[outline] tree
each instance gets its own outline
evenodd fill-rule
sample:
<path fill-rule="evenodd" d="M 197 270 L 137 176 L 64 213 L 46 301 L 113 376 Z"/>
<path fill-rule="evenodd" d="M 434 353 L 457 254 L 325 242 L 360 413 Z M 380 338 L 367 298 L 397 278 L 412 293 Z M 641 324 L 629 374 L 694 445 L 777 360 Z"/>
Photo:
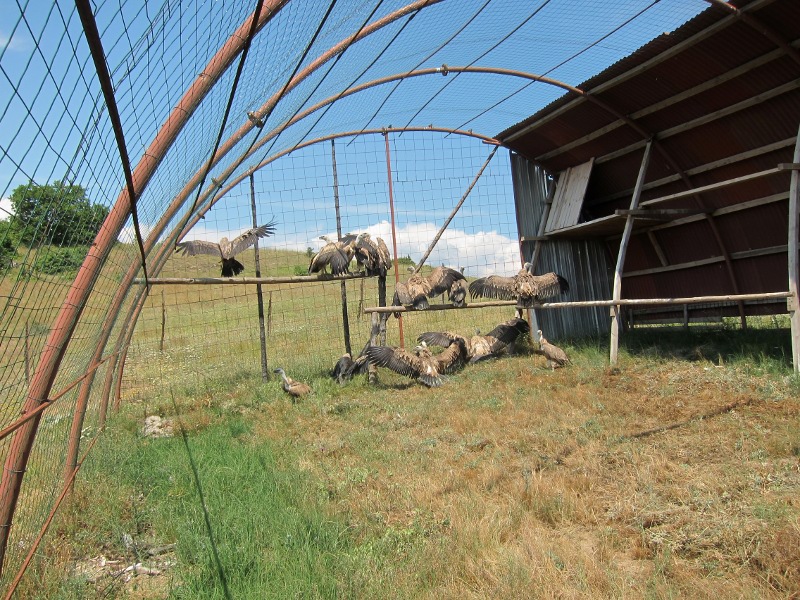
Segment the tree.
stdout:
<path fill-rule="evenodd" d="M 11 266 L 16 256 L 16 247 L 11 235 L 12 231 L 11 225 L 9 221 L 0 221 L 0 270 L 4 269 Z"/>
<path fill-rule="evenodd" d="M 108 207 L 90 203 L 82 186 L 56 181 L 50 184 L 39 185 L 32 182 L 16 187 L 10 197 L 14 212 L 10 219 L 11 225 L 21 243 L 33 246 L 47 243 L 57 246 L 86 246 L 92 243 L 109 212 Z"/>

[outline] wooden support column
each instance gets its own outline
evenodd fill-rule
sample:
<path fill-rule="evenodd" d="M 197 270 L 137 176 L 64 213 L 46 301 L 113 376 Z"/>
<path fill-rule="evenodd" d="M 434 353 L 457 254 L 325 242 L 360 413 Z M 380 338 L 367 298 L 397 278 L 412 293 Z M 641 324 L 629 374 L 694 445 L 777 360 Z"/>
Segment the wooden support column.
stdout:
<path fill-rule="evenodd" d="M 338 185 L 338 179 L 337 166 L 335 152 L 335 143 L 332 138 L 331 142 L 333 181 L 333 185 L 335 209 L 335 214 L 338 240 L 342 240 L 342 235 L 340 209 Z M 341 280 L 340 285 L 342 309 L 342 322 L 345 348 L 345 352 L 352 355 L 350 339 L 349 320 L 347 302 L 347 297 L 346 282 Z"/>
<path fill-rule="evenodd" d="M 613 291 L 613 301 L 617 303 L 621 298 L 622 275 L 628 243 L 630 239 L 634 222 L 634 216 L 628 214 L 620 243 L 617 262 L 614 276 Z M 652 141 L 648 141 L 645 150 L 630 205 L 631 210 L 637 210 L 651 154 Z M 611 309 L 610 363 L 615 366 L 618 361 L 620 304 L 616 304 Z"/>
<path fill-rule="evenodd" d="M 393 195 L 393 190 L 391 170 L 391 158 L 388 131 L 384 131 L 386 161 L 387 169 L 388 192 L 390 212 L 393 250 L 394 258 L 395 284 L 399 283 L 399 272 L 397 246 L 397 241 Z M 401 314 L 398 320 L 399 340 L 399 346 L 404 349 L 404 339 L 403 316 Z"/>
<path fill-rule="evenodd" d="M 530 261 L 531 265 L 531 272 L 535 273 L 542 250 L 545 233 L 546 224 L 548 219 L 557 185 L 555 178 L 551 183 L 546 196 L 542 215 L 537 232 L 537 238 L 534 245 L 534 249 Z M 539 329 L 538 320 L 538 315 L 534 309 L 528 309 L 528 319 L 530 326 L 530 330 L 534 332 Z M 523 263 L 525 262 L 523 255 Z"/>
<path fill-rule="evenodd" d="M 270 378 L 268 366 L 268 361 L 266 339 L 263 295 L 261 284 L 256 284 L 256 289 L 259 323 L 260 353 L 262 376 L 262 381 L 268 381 Z M 254 185 L 254 176 L 250 174 L 251 207 L 253 224 L 254 229 L 258 227 Z M 256 237 L 254 244 L 255 264 L 255 277 L 261 278 L 258 238 Z"/>
<path fill-rule="evenodd" d="M 789 199 L 788 244 L 788 280 L 790 296 L 787 300 L 787 306 L 790 316 L 793 368 L 795 373 L 800 373 L 800 315 L 799 288 L 800 268 L 798 254 L 798 245 L 800 238 L 798 227 L 800 220 L 800 174 L 798 170 L 800 161 L 800 129 L 795 147 L 792 169 Z"/>

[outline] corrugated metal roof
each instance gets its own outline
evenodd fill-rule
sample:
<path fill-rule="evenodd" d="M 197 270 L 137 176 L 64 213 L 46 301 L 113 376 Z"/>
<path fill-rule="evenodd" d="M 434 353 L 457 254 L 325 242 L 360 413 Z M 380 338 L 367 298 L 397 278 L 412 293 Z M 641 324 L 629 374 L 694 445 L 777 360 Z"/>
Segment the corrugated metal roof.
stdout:
<path fill-rule="evenodd" d="M 496 136 L 503 144 L 553 174 L 595 158 L 584 205 L 584 223 L 553 234 L 567 238 L 603 238 L 614 255 L 625 219 L 613 216 L 615 210 L 628 208 L 648 137 L 653 136 L 654 146 L 645 180 L 644 201 L 770 169 L 792 160 L 800 116 L 800 2 L 789 0 L 762 1 L 738 1 L 739 16 L 714 5 L 678 29 L 661 36 L 578 87 L 591 95 L 589 99 L 570 92 L 529 118 Z M 686 296 L 777 291 L 787 289 L 787 235 L 789 172 L 782 173 L 659 204 L 657 208 L 691 208 L 705 210 L 707 215 L 665 226 L 663 222 L 638 221 L 627 255 L 625 273 L 646 271 L 624 279 L 623 297 Z M 781 311 L 786 305 L 774 304 Z"/>

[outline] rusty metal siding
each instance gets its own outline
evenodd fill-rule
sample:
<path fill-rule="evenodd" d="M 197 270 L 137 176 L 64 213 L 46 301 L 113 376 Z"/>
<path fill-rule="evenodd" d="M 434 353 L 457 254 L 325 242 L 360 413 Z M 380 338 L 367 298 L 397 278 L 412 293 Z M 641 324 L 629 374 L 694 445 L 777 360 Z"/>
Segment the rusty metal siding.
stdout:
<path fill-rule="evenodd" d="M 570 293 L 562 298 L 566 300 L 607 300 L 611 298 L 611 284 L 614 268 L 604 243 L 596 240 L 552 240 L 544 242 L 536 272 L 541 273 L 553 271 L 565 277 L 570 282 Z M 544 170 L 515 153 L 511 153 L 511 169 L 520 235 L 527 237 L 537 235 L 544 210 L 547 185 L 547 177 Z M 609 329 L 609 309 L 600 307 L 537 310 L 536 315 L 539 326 L 550 340 L 606 335 Z M 525 242 L 523 246 L 523 256 L 526 261 L 531 259 L 534 247 L 534 242 Z"/>

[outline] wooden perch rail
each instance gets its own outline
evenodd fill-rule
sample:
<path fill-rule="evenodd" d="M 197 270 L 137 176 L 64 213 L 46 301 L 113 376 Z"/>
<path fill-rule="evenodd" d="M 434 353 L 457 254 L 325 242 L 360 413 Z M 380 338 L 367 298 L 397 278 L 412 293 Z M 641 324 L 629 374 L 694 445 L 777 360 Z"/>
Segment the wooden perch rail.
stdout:
<path fill-rule="evenodd" d="M 636 305 L 679 305 L 712 302 L 733 302 L 788 298 L 792 295 L 787 291 L 785 292 L 772 292 L 757 294 L 748 294 L 678 298 L 621 299 L 617 301 L 611 300 L 604 300 L 553 302 L 537 304 L 533 308 L 549 309 L 587 307 L 604 307 Z M 377 307 L 364 308 L 363 313 L 425 312 L 436 310 L 460 310 L 451 304 L 431 304 L 427 311 L 417 311 L 411 308 L 397 306 Z M 463 309 L 508 306 L 517 306 L 516 301 L 496 301 L 472 303 L 467 304 Z"/>
<path fill-rule="evenodd" d="M 136 284 L 167 285 L 188 284 L 237 284 L 241 285 L 260 284 L 272 284 L 295 283 L 323 281 L 347 281 L 345 280 L 368 278 L 364 273 L 357 273 L 348 275 L 334 276 L 325 274 L 315 275 L 291 276 L 254 277 L 182 278 L 142 278 L 136 278 L 132 281 Z"/>

